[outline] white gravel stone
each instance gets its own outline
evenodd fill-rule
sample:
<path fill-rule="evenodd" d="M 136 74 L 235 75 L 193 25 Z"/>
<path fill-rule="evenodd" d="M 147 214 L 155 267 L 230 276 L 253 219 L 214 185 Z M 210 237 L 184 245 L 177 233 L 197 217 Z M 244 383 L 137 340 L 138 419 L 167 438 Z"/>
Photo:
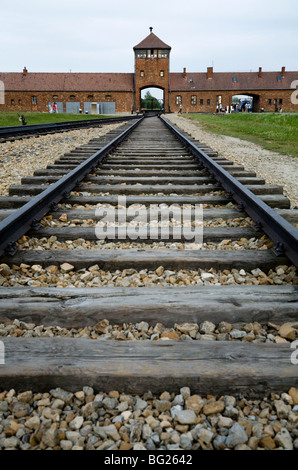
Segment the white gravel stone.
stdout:
<path fill-rule="evenodd" d="M 80 416 L 78 416 L 72 420 L 69 424 L 70 429 L 74 431 L 79 430 L 81 428 L 84 421 L 84 418 Z"/>
<path fill-rule="evenodd" d="M 226 443 L 227 447 L 232 448 L 236 447 L 237 445 L 246 443 L 248 441 L 248 437 L 245 430 L 243 426 L 238 423 L 235 423 L 230 430 L 229 434 L 226 440 Z"/>
<path fill-rule="evenodd" d="M 286 428 L 282 428 L 280 432 L 276 435 L 275 440 L 276 444 L 282 447 L 287 450 L 293 450 L 293 441 L 288 430 Z"/>
<path fill-rule="evenodd" d="M 195 424 L 197 420 L 196 415 L 193 410 L 181 410 L 177 412 L 175 417 L 177 421 L 181 424 Z"/>

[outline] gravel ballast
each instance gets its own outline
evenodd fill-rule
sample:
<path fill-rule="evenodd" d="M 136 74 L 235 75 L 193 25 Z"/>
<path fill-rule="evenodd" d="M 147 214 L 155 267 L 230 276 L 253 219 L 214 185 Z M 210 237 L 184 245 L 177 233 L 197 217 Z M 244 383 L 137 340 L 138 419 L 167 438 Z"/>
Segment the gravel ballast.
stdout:
<path fill-rule="evenodd" d="M 122 123 L 116 123 L 103 126 L 104 127 L 79 130 L 74 130 L 63 134 L 47 135 L 10 142 L 0 143 L 0 195 L 8 195 L 8 190 L 11 185 L 20 184 L 22 177 L 31 176 L 35 170 L 44 169 L 48 165 L 52 164 L 66 153 L 71 151 L 83 145 L 88 144 L 91 139 L 100 137 L 122 125 Z"/>
<path fill-rule="evenodd" d="M 86 386 L 74 393 L 59 388 L 50 390 L 46 393 L 35 393 L 27 391 L 18 394 L 14 389 L 0 392 L 0 449 L 5 450 L 143 450 L 151 451 L 158 450 L 258 450 L 289 450 L 298 449 L 298 389 L 293 388 L 281 395 L 273 394 L 258 400 L 238 399 L 228 395 L 218 397 L 210 395 L 203 397 L 192 393 L 188 387 L 181 388 L 178 394 L 165 391 L 160 396 L 154 396 L 149 392 L 141 396 L 122 393 L 116 390 L 106 393 L 97 392 L 90 387 Z"/>
<path fill-rule="evenodd" d="M 298 450 L 298 389 L 293 387 L 281 394 L 261 395 L 257 400 L 227 395 L 219 396 L 200 396 L 185 386 L 179 390 L 166 390 L 159 396 L 150 392 L 140 395 L 131 395 L 122 390 L 113 390 L 108 393 L 86 386 L 74 392 L 57 388 L 46 392 L 7 390 L 0 383 L 0 450 L 144 450 L 148 451 L 205 450 Z M 0 287 L 67 287 L 78 288 L 107 286 L 118 287 L 183 286 L 276 285 L 298 285 L 297 269 L 293 266 L 279 266 L 266 272 L 259 269 L 248 271 L 242 269 L 210 270 L 170 270 L 160 266 L 155 270 L 144 269 L 139 271 L 134 269 L 104 271 L 97 265 L 77 270 L 69 262 L 58 266 L 24 265 L 9 265 L 2 263 L 0 267 Z M 46 326 L 14 320 L 0 324 L 0 338 L 51 338 L 56 337 L 77 339 L 84 338 L 93 341 L 171 341 L 179 342 L 200 341 L 267 343 L 284 344 L 289 348 L 298 338 L 298 322 L 280 324 L 255 322 L 233 325 L 226 321 L 216 324 L 207 320 L 201 323 L 175 323 L 170 328 L 158 323 L 150 326 L 149 322 L 112 324 L 107 319 L 83 328 L 66 328 L 56 325 Z M 0 187 L 0 194 L 6 195 L 10 185 L 19 183 L 21 178 L 52 163 L 62 155 L 117 127 L 117 123 L 103 128 L 78 131 L 1 144 L 0 173 L 3 177 Z M 168 115 L 170 120 L 224 156 L 244 165 L 246 169 L 253 169 L 269 183 L 283 184 L 293 206 L 298 203 L 293 174 L 285 169 L 283 176 L 276 181 L 276 167 L 270 165 L 277 157 L 270 152 L 262 153 L 251 143 L 234 144 L 224 138 L 201 131 L 196 125 L 178 115 Z M 82 239 L 59 241 L 55 236 L 40 239 L 23 236 L 17 246 L 23 250 L 125 249 L 136 248 L 158 250 L 168 248 L 183 250 L 186 246 L 181 243 L 155 242 L 151 244 L 130 242 L 118 243 L 86 240 Z M 248 250 L 271 249 L 271 242 L 265 236 L 259 239 L 223 240 L 220 246 L 213 243 L 205 243 L 202 248 L 206 250 Z M 96 223 L 93 219 L 71 220 L 64 214 L 58 221 L 49 215 L 42 220 L 43 227 L 93 227 Z M 251 225 L 251 218 L 230 219 L 207 222 L 203 226 L 246 227 Z M 59 207 L 66 211 L 71 208 L 90 209 L 95 206 L 63 204 Z M 73 196 L 92 196 L 87 184 L 83 192 L 72 192 Z M 229 203 L 225 208 L 234 208 L 235 204 Z M 280 162 L 287 161 L 286 156 Z"/>

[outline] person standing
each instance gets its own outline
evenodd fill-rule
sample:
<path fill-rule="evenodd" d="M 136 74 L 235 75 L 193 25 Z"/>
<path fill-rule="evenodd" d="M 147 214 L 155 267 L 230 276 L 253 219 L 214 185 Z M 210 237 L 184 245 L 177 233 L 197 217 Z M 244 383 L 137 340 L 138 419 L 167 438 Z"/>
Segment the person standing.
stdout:
<path fill-rule="evenodd" d="M 19 116 L 19 120 L 22 124 L 23 125 L 27 125 L 27 123 L 26 123 L 24 115 L 23 114 L 21 115 L 17 115 Z"/>

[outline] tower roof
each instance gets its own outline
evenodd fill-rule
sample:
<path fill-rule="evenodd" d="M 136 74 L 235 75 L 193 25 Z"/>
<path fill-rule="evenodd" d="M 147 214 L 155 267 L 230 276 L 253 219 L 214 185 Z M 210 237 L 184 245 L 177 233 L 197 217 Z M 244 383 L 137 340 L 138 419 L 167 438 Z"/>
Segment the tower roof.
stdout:
<path fill-rule="evenodd" d="M 151 33 L 142 41 L 133 48 L 134 49 L 171 49 L 171 47 L 162 41 L 152 32 L 152 28 L 150 28 Z"/>

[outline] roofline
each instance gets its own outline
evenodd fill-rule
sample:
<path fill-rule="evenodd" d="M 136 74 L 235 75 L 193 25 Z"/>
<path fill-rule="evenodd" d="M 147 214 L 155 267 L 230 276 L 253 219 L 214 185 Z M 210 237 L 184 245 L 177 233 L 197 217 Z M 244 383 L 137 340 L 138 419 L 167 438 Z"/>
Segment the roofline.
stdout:
<path fill-rule="evenodd" d="M 98 93 L 125 93 L 129 92 L 130 93 L 134 93 L 134 89 L 125 90 L 109 89 L 105 90 L 95 89 L 91 89 L 81 90 L 77 89 L 73 90 L 60 90 L 52 89 L 54 90 L 44 89 L 34 89 L 24 90 L 18 89 L 20 90 L 12 89 L 6 89 L 6 92 L 12 92 L 31 93 L 35 92 L 64 93 L 82 93 L 86 92 L 87 93 L 91 92 Z"/>
<path fill-rule="evenodd" d="M 246 89 L 241 88 L 237 89 L 225 88 L 201 89 L 203 88 L 184 89 L 176 88 L 169 89 L 169 92 L 181 92 L 181 93 L 185 92 L 189 93 L 190 92 L 216 92 L 214 91 L 223 92 L 233 92 L 240 91 L 238 92 L 244 91 L 242 92 L 251 91 L 261 92 L 268 91 L 294 91 L 294 89 L 292 88 L 270 88 L 266 87 L 268 88 L 244 88 Z"/>
<path fill-rule="evenodd" d="M 134 45 L 133 50 L 137 50 L 152 49 L 152 47 L 141 47 L 135 46 Z M 170 46 L 166 47 L 162 46 L 164 47 L 153 47 L 153 49 L 169 50 L 173 49 Z"/>

